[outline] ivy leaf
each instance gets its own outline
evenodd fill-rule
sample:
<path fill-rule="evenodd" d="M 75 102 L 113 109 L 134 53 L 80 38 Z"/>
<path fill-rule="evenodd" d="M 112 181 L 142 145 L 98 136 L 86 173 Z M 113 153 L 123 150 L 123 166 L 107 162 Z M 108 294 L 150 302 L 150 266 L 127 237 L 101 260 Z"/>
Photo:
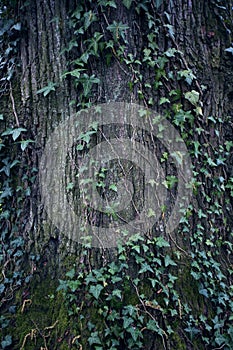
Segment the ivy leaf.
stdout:
<path fill-rule="evenodd" d="M 225 343 L 226 340 L 224 336 L 220 334 L 215 338 L 215 341 L 219 347 L 221 345 L 224 343 Z"/>
<path fill-rule="evenodd" d="M 133 0 L 124 0 L 122 1 L 124 6 L 128 9 L 131 7 L 132 1 Z"/>
<path fill-rule="evenodd" d="M 71 71 L 65 72 L 62 76 L 62 78 L 68 75 L 70 75 L 76 78 L 80 78 L 81 72 L 85 71 L 87 69 L 82 68 L 78 68 Z"/>
<path fill-rule="evenodd" d="M 130 28 L 129 27 L 121 22 L 118 23 L 114 20 L 112 24 L 110 24 L 107 28 L 113 35 L 115 41 L 119 40 L 119 36 L 120 37 L 124 40 L 125 40 L 125 31 Z"/>
<path fill-rule="evenodd" d="M 147 215 L 148 218 L 155 217 L 156 215 L 155 211 L 151 208 L 149 208 Z"/>
<path fill-rule="evenodd" d="M 2 24 L 1 22 L 0 36 L 4 35 L 10 28 L 11 26 L 14 22 L 12 19 L 8 20 L 3 20 L 1 17 L 1 20 Z"/>
<path fill-rule="evenodd" d="M 203 288 L 199 290 L 199 293 L 207 298 L 209 297 L 207 289 Z"/>
<path fill-rule="evenodd" d="M 158 330 L 159 332 L 160 328 L 157 322 L 157 321 L 150 319 L 147 324 L 147 329 L 152 331 L 156 331 L 154 332 L 159 333 Z"/>
<path fill-rule="evenodd" d="M 163 26 L 168 28 L 168 32 L 171 38 L 174 39 L 175 39 L 174 33 L 175 34 L 174 30 L 174 26 L 173 26 L 169 24 L 166 24 Z"/>
<path fill-rule="evenodd" d="M 101 346 L 101 343 L 98 332 L 96 330 L 95 333 L 94 331 L 88 339 L 89 344 L 91 345 L 96 344 L 100 344 Z"/>
<path fill-rule="evenodd" d="M 186 328 L 183 330 L 190 334 L 191 341 L 194 337 L 194 336 L 200 333 L 200 330 L 194 327 L 190 327 L 192 326 Z"/>
<path fill-rule="evenodd" d="M 66 276 L 70 278 L 71 279 L 73 279 L 75 275 L 75 269 L 74 268 L 72 269 L 66 273 Z"/>
<path fill-rule="evenodd" d="M 95 131 L 89 131 L 84 134 L 83 133 L 79 135 L 81 136 L 78 137 L 78 141 L 79 140 L 86 142 L 88 144 L 90 142 L 91 136 L 92 135 L 96 133 Z M 78 151 L 79 150 L 84 149 L 77 146 Z"/>
<path fill-rule="evenodd" d="M 94 12 L 93 13 L 91 9 L 90 11 L 85 13 L 84 16 L 84 29 L 86 30 L 93 22 L 97 20 L 97 18 Z"/>
<path fill-rule="evenodd" d="M 12 135 L 14 129 L 10 128 L 7 128 L 1 135 L 1 136 L 5 136 Z"/>
<path fill-rule="evenodd" d="M 154 2 L 155 6 L 157 9 L 162 5 L 163 1 L 164 0 L 155 0 Z"/>
<path fill-rule="evenodd" d="M 115 184 L 111 184 L 109 187 L 109 189 L 110 189 L 115 192 L 117 192 L 117 186 Z"/>
<path fill-rule="evenodd" d="M 30 139 L 28 140 L 26 140 L 20 141 L 21 146 L 21 150 L 24 151 L 27 147 L 29 143 L 33 143 L 34 141 Z"/>
<path fill-rule="evenodd" d="M 153 274 L 154 270 L 150 267 L 150 265 L 146 263 L 142 263 L 141 266 L 142 266 L 138 273 L 139 274 L 144 273 L 148 271 L 152 272 Z"/>
<path fill-rule="evenodd" d="M 124 309 L 123 314 L 129 314 L 131 317 L 134 313 L 135 315 L 136 310 L 135 312 L 136 307 L 132 305 L 127 305 L 123 307 L 125 308 Z"/>
<path fill-rule="evenodd" d="M 133 323 L 133 319 L 130 317 L 124 317 L 123 328 L 126 329 Z"/>
<path fill-rule="evenodd" d="M 168 98 L 164 97 L 162 97 L 161 99 L 160 97 L 159 104 L 160 105 L 161 105 L 165 103 L 170 103 L 170 100 Z"/>
<path fill-rule="evenodd" d="M 197 104 L 199 100 L 199 93 L 197 91 L 193 90 L 189 92 L 186 92 L 184 96 L 185 96 L 185 97 L 189 102 L 195 106 L 197 106 Z"/>
<path fill-rule="evenodd" d="M 118 297 L 120 300 L 122 296 L 121 294 L 121 290 L 117 289 L 113 291 L 112 295 Z"/>
<path fill-rule="evenodd" d="M 51 91 L 55 91 L 55 86 L 56 88 L 57 84 L 50 81 L 48 84 L 48 85 L 37 91 L 37 94 L 43 93 L 43 96 L 46 97 Z"/>
<path fill-rule="evenodd" d="M 190 85 L 192 84 L 193 79 L 197 78 L 196 77 L 192 72 L 191 70 L 180 70 L 182 71 L 178 71 L 178 77 L 180 80 L 183 76 L 184 77 L 186 82 Z"/>
<path fill-rule="evenodd" d="M 168 243 L 164 238 L 160 236 L 161 237 L 157 237 L 155 241 L 157 247 L 158 246 L 160 248 L 166 247 L 170 247 L 169 241 Z"/>
<path fill-rule="evenodd" d="M 16 31 L 20 31 L 21 29 L 21 23 L 15 23 L 17 24 L 13 25 L 11 29 L 15 29 Z"/>
<path fill-rule="evenodd" d="M 1 343 L 2 348 L 4 349 L 11 345 L 12 343 L 12 336 L 8 335 L 6 335 L 6 336 L 2 342 Z"/>
<path fill-rule="evenodd" d="M 233 47 L 228 47 L 230 48 L 225 49 L 225 51 L 231 53 L 233 56 Z"/>
<path fill-rule="evenodd" d="M 26 131 L 28 131 L 24 128 L 18 128 L 14 129 L 12 133 L 12 137 L 14 141 L 20 136 L 21 132 Z"/>
<path fill-rule="evenodd" d="M 179 165 L 182 165 L 184 156 L 180 151 L 173 151 L 175 152 L 171 153 L 171 156 L 175 158 L 175 159 Z"/>
<path fill-rule="evenodd" d="M 97 299 L 98 299 L 100 294 L 104 287 L 102 285 L 98 284 L 95 286 L 92 285 L 90 288 L 89 292 Z"/>
<path fill-rule="evenodd" d="M 164 260 L 165 266 L 166 267 L 170 266 L 168 265 L 173 266 L 177 266 L 177 265 L 174 261 L 174 259 L 173 261 L 169 255 L 166 255 Z"/>
<path fill-rule="evenodd" d="M 5 288 L 5 285 L 4 284 L 0 284 L 0 294 L 4 292 Z"/>
<path fill-rule="evenodd" d="M 8 186 L 9 187 L 5 187 L 4 190 L 5 191 L 2 191 L 0 198 L 2 199 L 7 197 L 11 197 L 13 195 L 12 188 Z M 8 174 L 7 176 L 9 176 Z"/>

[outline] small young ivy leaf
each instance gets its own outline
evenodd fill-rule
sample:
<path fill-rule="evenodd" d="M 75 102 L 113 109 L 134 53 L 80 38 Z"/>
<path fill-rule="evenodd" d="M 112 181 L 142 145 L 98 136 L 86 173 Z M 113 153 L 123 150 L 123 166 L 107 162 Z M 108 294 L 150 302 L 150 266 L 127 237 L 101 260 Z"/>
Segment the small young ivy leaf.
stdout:
<path fill-rule="evenodd" d="M 147 215 L 148 218 L 155 217 L 156 215 L 155 211 L 151 208 L 149 208 Z"/>

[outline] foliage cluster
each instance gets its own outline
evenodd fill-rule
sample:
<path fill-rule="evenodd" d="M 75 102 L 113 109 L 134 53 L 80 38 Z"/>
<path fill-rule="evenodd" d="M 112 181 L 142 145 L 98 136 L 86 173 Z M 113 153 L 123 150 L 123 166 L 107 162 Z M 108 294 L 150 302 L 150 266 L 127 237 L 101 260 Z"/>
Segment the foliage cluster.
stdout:
<path fill-rule="evenodd" d="M 26 138 L 27 130 L 19 125 L 19 119 L 16 111 L 13 88 L 11 84 L 14 78 L 14 74 L 18 65 L 17 57 L 19 37 L 21 26 L 15 17 L 13 8 L 6 3 L 1 2 L 0 7 L 0 91 L 1 104 L 0 125 L 0 175 L 1 179 L 0 188 L 0 267 L 1 271 L 0 282 L 0 294 L 1 298 L 0 305 L 1 315 L 0 319 L 1 337 L 1 349 L 9 348 L 12 344 L 12 335 L 8 333 L 8 327 L 16 311 L 16 306 L 14 302 L 15 292 L 25 284 L 29 283 L 31 276 L 30 269 L 23 269 L 23 263 L 25 260 L 25 240 L 23 234 L 26 224 L 22 219 L 23 214 L 28 204 L 28 199 L 31 193 L 30 188 L 35 179 L 36 169 L 30 169 L 27 165 L 26 159 L 29 157 L 28 150 L 28 145 L 34 141 Z M 6 109 L 7 101 L 11 104 L 11 108 Z M 5 97 L 9 95 L 9 100 Z"/>
<path fill-rule="evenodd" d="M 232 232 L 229 219 L 232 208 L 232 178 L 226 173 L 226 166 L 233 145 L 232 141 L 223 139 L 223 129 L 228 120 L 228 116 L 204 115 L 202 100 L 206 87 L 199 84 L 196 73 L 191 70 L 175 39 L 175 32 L 168 12 L 162 11 L 161 2 L 151 3 L 147 1 L 125 1 L 124 5 L 144 17 L 147 27 L 144 42 L 141 52 L 130 52 L 130 29 L 127 24 L 115 20 L 107 21 L 107 30 L 103 33 L 97 24 L 106 19 L 106 12 L 118 9 L 115 1 L 99 1 L 94 5 L 80 2 L 71 17 L 71 25 L 74 30 L 74 38 L 64 52 L 69 53 L 78 52 L 78 56 L 71 62 L 71 69 L 63 75 L 73 77 L 76 85 L 82 93 L 77 107 L 89 107 L 95 95 L 95 88 L 92 84 L 98 84 L 102 78 L 90 71 L 93 62 L 105 60 L 110 67 L 113 61 L 117 61 L 124 71 L 130 72 L 128 82 L 129 94 L 136 94 L 138 100 L 146 106 L 153 108 L 158 104 L 165 115 L 177 128 L 188 146 L 193 162 L 193 179 L 191 184 L 194 196 L 192 203 L 183 211 L 183 215 L 177 235 L 182 243 L 182 247 L 173 241 L 168 250 L 170 244 L 161 238 L 162 246 L 158 245 L 159 237 L 151 240 L 135 237 L 124 246 L 120 245 L 115 260 L 97 268 L 92 267 L 88 270 L 83 266 L 75 267 L 67 273 L 66 280 L 61 280 L 59 289 L 63 290 L 71 317 L 76 317 L 80 337 L 76 340 L 80 347 L 98 349 L 118 349 L 122 347 L 140 349 L 144 346 L 149 332 L 161 339 L 161 347 L 178 346 L 174 334 L 186 334 L 192 347 L 231 349 L 233 344 L 233 319 L 231 254 L 232 250 Z M 165 31 L 167 39 L 166 47 L 162 52 L 158 42 Z M 177 180 L 173 173 L 166 180 L 167 188 L 172 188 Z M 182 269 L 188 285 L 179 278 Z M 160 161 L 165 163 L 168 157 L 165 151 Z M 194 288 L 197 299 L 189 300 Z M 147 69 L 150 73 L 150 79 L 144 73 Z M 164 216 L 169 215 L 164 207 Z M 221 6 L 221 11 L 228 9 Z M 89 140 L 85 143 L 88 147 Z"/>
<path fill-rule="evenodd" d="M 76 335 L 70 346 L 79 349 L 142 349 L 152 338 L 158 348 L 185 348 L 182 338 L 193 348 L 214 349 L 232 349 L 233 338 L 232 239 L 231 223 L 229 219 L 232 210 L 233 178 L 226 170 L 233 144 L 231 140 L 223 139 L 223 129 L 228 120 L 228 116 L 206 115 L 202 103 L 205 86 L 200 86 L 196 73 L 192 71 L 176 41 L 176 36 L 169 13 L 164 10 L 164 1 L 122 1 L 125 7 L 139 15 L 146 24 L 142 50 L 138 52 L 130 51 L 130 26 L 107 15 L 117 10 L 117 3 L 113 1 L 80 1 L 69 21 L 75 35 L 63 51 L 68 58 L 70 67 L 61 78 L 70 78 L 80 93 L 77 108 L 85 108 L 96 102 L 101 78 L 96 67 L 103 61 L 109 68 L 115 61 L 128 76 L 128 92 L 142 104 L 151 108 L 159 108 L 179 131 L 186 143 L 193 161 L 193 179 L 191 184 L 194 198 L 191 204 L 185 209 L 176 235 L 179 244 L 171 238 L 135 236 L 128 239 L 126 244 L 119 243 L 114 259 L 104 259 L 100 267 L 90 262 L 91 248 L 87 243 L 83 248 L 82 257 L 59 282 L 58 294 L 62 291 L 68 312 L 67 327 L 71 323 Z M 35 178 L 36 169 L 25 169 L 20 181 L 17 173 L 22 172 L 23 160 L 31 140 L 26 137 L 26 130 L 20 126 L 14 113 L 16 126 L 12 127 L 4 123 L 5 116 L 1 115 L 2 125 L 0 151 L 1 171 L 1 222 L 0 261 L 2 272 L 0 290 L 4 314 L 0 319 L 0 326 L 2 330 L 1 348 L 6 349 L 12 346 L 12 335 L 8 333 L 8 328 L 19 306 L 15 304 L 14 294 L 16 290 L 32 278 L 21 265 L 26 255 L 32 271 L 38 257 L 27 256 L 23 234 L 26 224 L 21 220 L 25 202 L 30 195 L 30 187 Z M 0 58 L 1 94 L 10 88 L 16 61 L 15 57 L 18 39 L 15 35 L 20 29 L 20 23 L 4 18 L 8 7 L 3 7 L 1 13 L 2 29 L 0 33 L 0 44 L 3 53 Z M 56 90 L 57 83 L 50 82 L 46 85 L 37 92 L 45 97 Z M 178 180 L 174 172 L 167 176 L 165 185 L 169 189 L 173 188 Z M 83 147 L 89 145 L 92 137 L 90 133 L 80 137 Z M 161 157 L 161 164 L 166 163 L 169 157 L 165 149 Z M 221 1 L 216 1 L 214 5 L 224 11 Z M 162 51 L 160 44 L 163 36 L 167 39 Z M 169 215 L 169 209 L 163 208 L 164 219 Z M 29 336 L 24 345 L 26 349 L 30 341 Z M 59 298 L 56 293 L 49 298 Z M 100 182 L 104 187 L 104 175 Z M 226 54 L 232 52 L 226 47 Z M 72 183 L 66 190 L 72 190 Z M 106 29 L 102 31 L 101 22 Z M 6 40 L 10 45 L 4 47 Z M 113 184 L 111 190 L 117 191 Z"/>

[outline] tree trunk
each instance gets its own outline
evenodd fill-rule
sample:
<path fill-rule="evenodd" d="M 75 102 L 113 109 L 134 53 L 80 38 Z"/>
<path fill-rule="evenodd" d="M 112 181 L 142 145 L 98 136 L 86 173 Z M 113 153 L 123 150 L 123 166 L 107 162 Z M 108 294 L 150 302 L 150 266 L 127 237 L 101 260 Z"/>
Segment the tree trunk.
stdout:
<path fill-rule="evenodd" d="M 2 278 L 0 290 L 2 294 L 2 349 L 13 349 L 212 349 L 233 347 L 232 304 L 232 173 L 232 52 L 232 1 L 197 0 L 149 1 L 42 1 L 11 4 L 6 16 L 13 16 L 21 25 L 20 40 L 16 42 L 19 65 L 15 69 L 15 76 L 3 80 L 0 112 L 6 115 L 9 105 L 10 111 L 2 129 L 6 147 L 14 147 L 10 156 L 1 148 L 2 174 L 2 259 Z M 12 22 L 4 35 L 11 31 L 6 40 L 11 45 L 17 33 Z M 95 205 L 96 192 L 107 205 L 103 211 L 100 204 Z M 117 199 L 120 203 L 120 210 L 113 210 L 110 204 Z M 12 171 L 7 172 L 5 158 L 10 157 Z M 13 142 L 18 129 L 20 144 Z M 1 67 L 1 76 L 5 77 L 6 66 Z M 103 149 L 97 148 L 100 143 L 105 145 Z M 20 163 L 13 164 L 17 156 Z M 24 143 L 29 146 L 22 151 Z M 120 138 L 125 140 L 120 147 Z"/>

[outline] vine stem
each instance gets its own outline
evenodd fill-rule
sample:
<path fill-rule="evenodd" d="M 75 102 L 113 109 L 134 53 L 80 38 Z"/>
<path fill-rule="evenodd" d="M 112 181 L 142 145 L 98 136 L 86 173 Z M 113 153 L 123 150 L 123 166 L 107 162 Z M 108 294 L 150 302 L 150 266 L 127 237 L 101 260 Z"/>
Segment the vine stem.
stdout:
<path fill-rule="evenodd" d="M 17 127 L 20 127 L 19 123 L 19 119 L 16 111 L 14 98 L 12 88 L 11 81 L 10 84 L 10 96 L 12 104 L 13 113 L 15 117 Z"/>

